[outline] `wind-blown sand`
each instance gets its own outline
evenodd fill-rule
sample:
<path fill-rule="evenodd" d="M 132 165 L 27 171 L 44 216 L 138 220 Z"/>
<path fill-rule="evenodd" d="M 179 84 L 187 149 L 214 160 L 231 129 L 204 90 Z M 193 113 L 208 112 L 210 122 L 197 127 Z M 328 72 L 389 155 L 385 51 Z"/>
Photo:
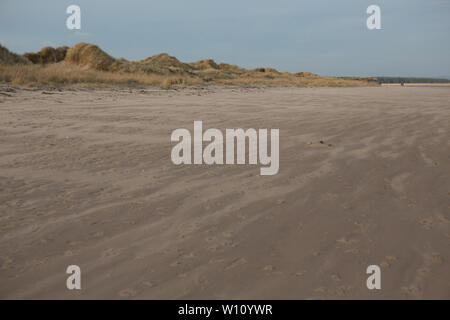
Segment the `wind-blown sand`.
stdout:
<path fill-rule="evenodd" d="M 9 91 L 2 86 L 0 100 L 0 298 L 134 298 L 287 299 L 356 298 L 450 298 L 450 229 L 449 224 L 450 174 L 450 87 L 297 88 L 193 88 L 180 90 L 138 89 L 83 89 L 43 91 L 17 88 Z M 204 165 L 176 166 L 170 161 L 170 133 L 177 128 L 192 129 L 194 120 L 202 120 L 205 128 L 280 128 L 280 172 L 273 176 L 260 176 L 260 165 L 208 166 Z M 73 264 L 80 265 L 82 274 L 82 290 L 66 290 L 66 267 Z M 368 291 L 366 268 L 373 263 L 381 267 L 381 290 Z"/>

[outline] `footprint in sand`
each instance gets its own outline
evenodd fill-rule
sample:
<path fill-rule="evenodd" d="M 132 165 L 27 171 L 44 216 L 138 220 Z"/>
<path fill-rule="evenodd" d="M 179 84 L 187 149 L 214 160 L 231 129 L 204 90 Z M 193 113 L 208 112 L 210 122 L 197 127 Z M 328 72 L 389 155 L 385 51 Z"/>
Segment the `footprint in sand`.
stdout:
<path fill-rule="evenodd" d="M 247 259 L 243 257 L 244 258 L 237 259 L 232 262 L 228 267 L 225 268 L 227 269 L 231 269 L 248 263 L 248 260 Z"/>
<path fill-rule="evenodd" d="M 7 268 L 9 264 L 10 266 L 13 261 L 13 259 L 7 256 L 1 256 L 0 259 L 2 260 L 2 264 L 0 266 L 0 270 L 3 270 Z"/>
<path fill-rule="evenodd" d="M 345 251 L 345 253 L 352 254 L 359 254 L 360 252 L 360 250 L 356 249 L 349 249 Z"/>
<path fill-rule="evenodd" d="M 225 261 L 225 259 L 218 258 L 214 258 L 212 259 L 211 259 L 207 262 L 210 264 L 212 264 L 221 263 Z"/>
<path fill-rule="evenodd" d="M 353 287 L 343 284 L 340 285 L 333 288 L 319 287 L 314 290 L 314 292 L 324 295 L 325 295 L 333 297 L 338 296 L 342 296 L 346 295 L 351 292 L 352 288 Z"/>
<path fill-rule="evenodd" d="M 270 273 L 272 273 L 275 269 L 275 267 L 271 265 L 266 265 L 263 269 L 263 271 Z"/>
<path fill-rule="evenodd" d="M 393 263 L 397 261 L 397 258 L 394 256 L 385 256 L 385 260 L 382 261 L 379 265 L 384 268 L 389 268 Z"/>
<path fill-rule="evenodd" d="M 228 235 L 217 236 L 211 237 L 209 237 L 204 240 L 210 244 L 207 248 L 207 250 L 211 252 L 215 252 L 222 248 L 232 248 L 237 246 L 237 244 L 231 240 L 230 240 Z"/>
<path fill-rule="evenodd" d="M 406 183 L 408 178 L 411 174 L 407 172 L 403 172 L 405 173 L 398 174 L 392 178 L 391 182 L 391 186 L 394 191 L 399 194 L 404 194 L 407 183 Z"/>
<path fill-rule="evenodd" d="M 119 252 L 117 250 L 110 248 L 102 252 L 101 257 L 105 258 L 109 258 L 114 257 L 119 255 Z"/>
<path fill-rule="evenodd" d="M 121 290 L 119 293 L 119 296 L 124 297 L 131 297 L 136 295 L 137 293 L 138 292 L 130 288 L 126 288 L 128 289 Z"/>
<path fill-rule="evenodd" d="M 314 292 L 318 293 L 322 293 L 324 294 L 328 292 L 328 289 L 324 287 L 319 287 L 315 289 Z"/>
<path fill-rule="evenodd" d="M 194 252 L 189 252 L 191 253 L 184 254 L 180 254 L 175 261 L 170 264 L 171 267 L 176 267 L 181 266 L 184 262 L 184 264 L 189 263 L 189 260 L 193 259 L 196 257 Z"/>
<path fill-rule="evenodd" d="M 423 147 L 419 147 L 421 156 L 423 160 L 427 165 L 431 167 L 435 167 L 439 166 L 439 162 L 434 160 L 425 153 L 425 151 Z"/>
<path fill-rule="evenodd" d="M 312 147 L 332 147 L 332 144 L 325 143 L 325 142 L 321 140 L 319 141 L 313 142 L 309 142 L 308 145 Z"/>
<path fill-rule="evenodd" d="M 426 254 L 424 257 L 425 263 L 429 265 L 434 264 L 441 264 L 443 261 L 440 253 L 438 252 L 433 252 L 429 254 Z"/>
<path fill-rule="evenodd" d="M 427 253 L 423 255 L 423 265 L 417 270 L 416 275 L 410 285 L 402 287 L 402 291 L 406 293 L 409 296 L 416 299 L 422 299 L 423 293 L 421 289 L 424 285 L 425 278 L 429 276 L 433 265 L 440 264 L 443 262 L 440 252 L 430 252 L 432 253 Z"/>
<path fill-rule="evenodd" d="M 339 244 L 346 245 L 350 245 L 358 242 L 358 240 L 354 239 L 347 239 L 346 237 L 342 237 L 342 238 L 336 240 L 337 243 Z"/>
<path fill-rule="evenodd" d="M 69 250 L 67 250 L 64 254 L 64 256 L 69 257 L 69 256 L 73 256 L 74 255 L 73 251 Z"/>
<path fill-rule="evenodd" d="M 302 270 L 297 272 L 293 275 L 296 277 L 301 277 L 305 275 L 306 274 L 306 270 Z"/>
<path fill-rule="evenodd" d="M 171 263 L 170 266 L 171 267 L 177 267 L 181 265 L 181 262 L 179 261 L 175 261 Z"/>
<path fill-rule="evenodd" d="M 188 253 L 180 255 L 180 258 L 185 259 L 190 259 L 195 258 L 195 253 L 193 252 L 189 252 L 191 253 Z"/>
<path fill-rule="evenodd" d="M 397 257 L 395 256 L 384 256 L 385 260 L 384 260 L 380 262 L 380 266 L 384 268 L 390 268 L 392 264 L 393 264 L 397 261 Z"/>
<path fill-rule="evenodd" d="M 433 218 L 426 218 L 419 221 L 420 225 L 421 224 L 423 228 L 427 230 L 431 230 L 433 225 Z"/>
<path fill-rule="evenodd" d="M 418 270 L 417 272 L 419 276 L 424 277 L 428 276 L 431 270 L 428 268 L 424 267 L 419 269 Z"/>
<path fill-rule="evenodd" d="M 401 288 L 403 292 L 407 294 L 407 295 L 412 297 L 416 299 L 417 299 L 421 298 L 422 294 L 421 290 L 416 286 L 412 285 L 409 285 L 411 286 Z"/>
<path fill-rule="evenodd" d="M 102 231 L 98 232 L 97 232 L 92 235 L 96 238 L 99 238 L 104 236 L 104 232 Z"/>
<path fill-rule="evenodd" d="M 448 219 L 445 216 L 441 215 L 437 215 L 439 216 L 425 218 L 419 221 L 419 225 L 420 223 L 424 229 L 429 230 L 433 229 L 433 227 L 438 226 L 446 225 L 448 223 Z"/>
<path fill-rule="evenodd" d="M 337 274 L 332 274 L 330 278 L 334 281 L 337 282 L 338 282 L 342 281 L 341 277 Z"/>

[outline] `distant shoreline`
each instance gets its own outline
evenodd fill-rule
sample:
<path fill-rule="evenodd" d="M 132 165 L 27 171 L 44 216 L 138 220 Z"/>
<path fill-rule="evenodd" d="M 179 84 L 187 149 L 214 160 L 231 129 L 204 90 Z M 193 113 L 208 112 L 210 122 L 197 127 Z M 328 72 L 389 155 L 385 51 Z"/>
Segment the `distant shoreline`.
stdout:
<path fill-rule="evenodd" d="M 450 83 L 404 83 L 403 86 L 408 87 L 450 87 Z M 403 84 L 399 83 L 382 83 L 381 86 L 400 86 Z"/>

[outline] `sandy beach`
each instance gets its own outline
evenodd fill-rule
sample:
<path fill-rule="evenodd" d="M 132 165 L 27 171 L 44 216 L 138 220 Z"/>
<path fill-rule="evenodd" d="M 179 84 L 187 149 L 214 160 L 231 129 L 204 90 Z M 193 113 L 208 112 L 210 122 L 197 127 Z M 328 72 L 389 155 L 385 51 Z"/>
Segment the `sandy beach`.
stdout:
<path fill-rule="evenodd" d="M 42 90 L 1 85 L 0 90 L 0 294 L 1 299 L 201 299 L 450 299 L 450 158 L 450 87 L 431 87 L 290 88 L 196 87 L 169 90 L 153 88 L 134 89 L 82 88 Z M 280 162 L 278 175 L 260 176 L 260 165 L 174 165 L 171 160 L 171 132 L 178 128 L 192 129 L 194 120 L 202 120 L 206 128 L 278 128 L 280 132 Z M 79 265 L 82 273 L 82 290 L 68 290 L 66 268 L 70 265 Z M 381 290 L 368 290 L 366 268 L 370 265 L 381 266 Z"/>

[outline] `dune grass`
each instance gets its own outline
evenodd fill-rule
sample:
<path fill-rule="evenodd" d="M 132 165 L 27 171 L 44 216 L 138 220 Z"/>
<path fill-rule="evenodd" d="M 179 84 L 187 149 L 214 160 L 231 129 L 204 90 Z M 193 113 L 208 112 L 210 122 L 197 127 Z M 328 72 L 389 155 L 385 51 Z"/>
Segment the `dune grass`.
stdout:
<path fill-rule="evenodd" d="M 13 85 L 36 86 L 51 86 L 80 84 L 91 85 L 134 85 L 138 84 L 160 86 L 164 87 L 176 85 L 197 85 L 202 84 L 201 80 L 185 76 L 167 76 L 155 74 L 131 73 L 112 72 L 86 69 L 60 62 L 56 64 L 40 65 L 0 65 L 0 82 L 9 83 Z"/>
<path fill-rule="evenodd" d="M 28 86 L 85 84 L 90 85 L 151 85 L 164 87 L 208 84 L 227 85 L 299 86 L 366 86 L 376 84 L 372 79 L 347 79 L 318 76 L 309 72 L 300 72 L 296 73 L 280 72 L 272 68 L 258 68 L 250 70 L 237 66 L 224 63 L 219 64 L 210 59 L 189 63 L 181 62 L 176 58 L 165 53 L 155 55 L 142 60 L 130 61 L 123 58 L 116 59 L 105 52 L 95 45 L 86 43 L 78 43 L 71 48 L 65 46 L 56 48 L 46 47 L 35 53 L 26 53 L 21 56 L 11 52 L 6 48 L 0 45 L 0 82 Z"/>
<path fill-rule="evenodd" d="M 5 47 L 0 44 L 0 65 L 3 64 L 9 65 L 14 64 L 30 64 L 30 62 L 26 58 L 15 53 L 11 52 Z"/>

